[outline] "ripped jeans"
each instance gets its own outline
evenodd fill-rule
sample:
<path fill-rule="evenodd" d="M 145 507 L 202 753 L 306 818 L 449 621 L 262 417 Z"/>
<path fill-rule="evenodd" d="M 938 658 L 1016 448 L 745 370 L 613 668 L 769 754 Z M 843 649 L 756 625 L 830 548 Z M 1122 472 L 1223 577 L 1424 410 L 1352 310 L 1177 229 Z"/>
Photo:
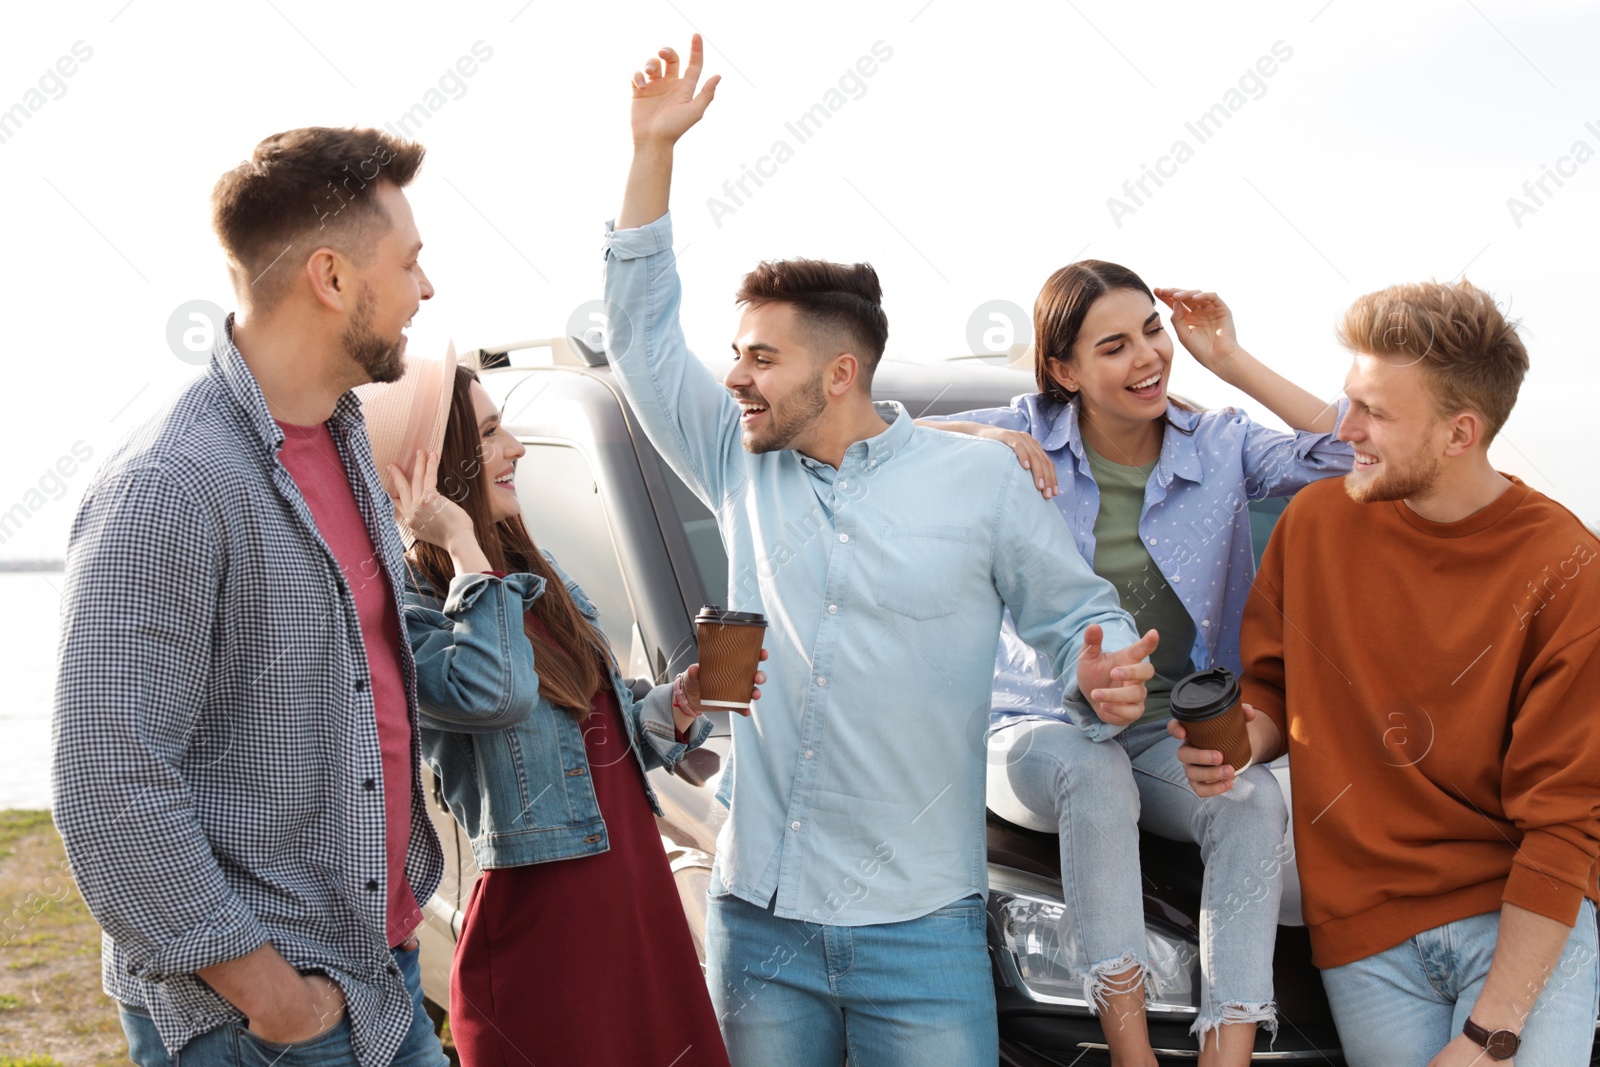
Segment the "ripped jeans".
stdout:
<path fill-rule="evenodd" d="M 998 728 L 989 736 L 988 807 L 1002 818 L 1029 829 L 1059 833 L 1065 908 L 1062 937 L 1074 974 L 1083 976 L 1086 997 L 1100 1012 L 1106 994 L 1131 991 L 1139 982 L 1107 984 L 1106 978 L 1138 966 L 1140 980 L 1148 976 L 1138 839 L 1140 827 L 1164 838 L 1199 843 L 1205 865 L 1200 922 L 1201 1004 L 1192 1032 L 1201 1037 L 1223 1023 L 1255 1022 L 1276 1034 L 1272 979 L 1287 811 L 1278 783 L 1266 766 L 1249 767 L 1228 794 L 1202 799 L 1195 795 L 1175 754 L 1180 743 L 1166 732 L 1165 720 L 1133 725 L 1108 740 L 1095 742 L 1075 724 L 1032 718 Z"/>

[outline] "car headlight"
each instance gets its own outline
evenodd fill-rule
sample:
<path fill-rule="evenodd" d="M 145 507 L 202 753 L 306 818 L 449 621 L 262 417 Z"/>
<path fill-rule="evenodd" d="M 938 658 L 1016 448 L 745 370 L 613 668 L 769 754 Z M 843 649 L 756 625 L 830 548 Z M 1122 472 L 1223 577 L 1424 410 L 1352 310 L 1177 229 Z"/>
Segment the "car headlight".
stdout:
<path fill-rule="evenodd" d="M 1005 868 L 991 866 L 989 911 L 998 933 L 1002 969 L 1009 969 L 1011 982 L 1032 1001 L 1088 1008 L 1082 980 L 1072 975 L 1062 922 L 1066 911 L 1059 885 L 1042 878 Z M 1179 930 L 1146 921 L 1145 932 L 1150 979 L 1147 985 L 1147 1013 L 1192 1016 L 1198 1011 L 1199 993 L 1198 953 L 1196 943 Z"/>

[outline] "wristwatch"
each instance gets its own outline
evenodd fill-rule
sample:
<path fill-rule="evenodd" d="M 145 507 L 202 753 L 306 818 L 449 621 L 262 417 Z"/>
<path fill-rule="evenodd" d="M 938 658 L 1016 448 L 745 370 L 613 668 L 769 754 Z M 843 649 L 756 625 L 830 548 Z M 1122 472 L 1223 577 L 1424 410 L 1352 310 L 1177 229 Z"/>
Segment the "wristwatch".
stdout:
<path fill-rule="evenodd" d="M 1520 1037 L 1515 1033 L 1505 1029 L 1490 1031 L 1477 1024 L 1470 1017 L 1464 1022 L 1463 1035 L 1485 1049 L 1491 1059 L 1497 1061 L 1511 1060 L 1516 1054 L 1520 1046 Z"/>

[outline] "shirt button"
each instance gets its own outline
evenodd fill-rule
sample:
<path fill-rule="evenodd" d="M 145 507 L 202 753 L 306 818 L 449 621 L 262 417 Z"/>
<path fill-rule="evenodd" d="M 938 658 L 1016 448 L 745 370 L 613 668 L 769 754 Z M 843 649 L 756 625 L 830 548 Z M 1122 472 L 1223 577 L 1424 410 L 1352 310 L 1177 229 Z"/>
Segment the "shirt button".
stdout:
<path fill-rule="evenodd" d="M 357 692 L 365 692 L 367 685 L 367 681 L 363 678 L 357 678 L 354 684 L 354 687 Z"/>
<path fill-rule="evenodd" d="M 1158 543 L 1158 539 L 1153 537 L 1148 540 L 1150 544 L 1154 545 Z"/>
<path fill-rule="evenodd" d="M 827 609 L 830 614 L 838 614 L 838 606 L 835 604 L 830 604 Z"/>
<path fill-rule="evenodd" d="M 849 540 L 849 535 L 845 533 L 840 533 L 838 540 L 842 543 L 847 543 Z"/>
<path fill-rule="evenodd" d="M 800 822 L 796 821 L 791 823 L 791 830 L 796 831 L 800 830 L 801 826 Z"/>
<path fill-rule="evenodd" d="M 379 884 L 377 880 L 367 880 L 365 887 L 368 891 L 375 891 L 379 889 Z"/>
<path fill-rule="evenodd" d="M 1178 575 L 1173 575 L 1170 579 L 1171 582 L 1175 584 L 1181 582 L 1181 577 Z"/>
<path fill-rule="evenodd" d="M 371 778 L 367 778 L 362 784 L 363 789 L 370 791 L 374 790 L 376 785 L 375 779 Z"/>
<path fill-rule="evenodd" d="M 393 976 L 399 976 L 401 972 L 399 968 L 394 964 L 390 963 L 386 969 L 389 974 Z"/>
<path fill-rule="evenodd" d="M 814 754 L 814 750 L 809 748 L 804 751 L 804 758 L 809 760 L 813 758 Z"/>
<path fill-rule="evenodd" d="M 1209 627 L 1211 621 L 1207 619 L 1201 622 L 1202 627 Z"/>
<path fill-rule="evenodd" d="M 840 488 L 846 488 L 848 485 L 848 481 L 841 479 L 838 484 Z"/>
<path fill-rule="evenodd" d="M 826 687 L 827 683 L 827 676 L 819 675 L 816 680 L 818 686 Z"/>

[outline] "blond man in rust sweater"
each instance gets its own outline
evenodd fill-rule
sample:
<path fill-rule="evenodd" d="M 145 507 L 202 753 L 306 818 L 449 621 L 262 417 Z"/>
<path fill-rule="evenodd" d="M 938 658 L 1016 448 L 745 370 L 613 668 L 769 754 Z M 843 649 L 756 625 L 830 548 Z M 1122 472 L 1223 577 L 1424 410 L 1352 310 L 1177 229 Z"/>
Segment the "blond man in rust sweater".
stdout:
<path fill-rule="evenodd" d="M 1600 543 L 1568 510 L 1489 463 L 1487 445 L 1508 417 L 1529 361 L 1521 341 L 1487 294 L 1465 283 L 1403 285 L 1363 297 L 1346 314 L 1340 338 L 1356 357 L 1345 388 L 1352 405 L 1338 433 L 1356 449 L 1355 468 L 1343 483 L 1321 482 L 1302 491 L 1279 522 L 1248 602 L 1243 628 L 1244 689 L 1255 760 L 1272 759 L 1288 748 L 1294 775 L 1293 818 L 1306 922 L 1351 1067 L 1450 1067 L 1515 1059 L 1520 1067 L 1588 1064 L 1600 987 L 1594 907 L 1600 838 Z M 1201 796 L 1227 791 L 1235 778 L 1218 753 L 1184 746 L 1181 759 Z"/>

